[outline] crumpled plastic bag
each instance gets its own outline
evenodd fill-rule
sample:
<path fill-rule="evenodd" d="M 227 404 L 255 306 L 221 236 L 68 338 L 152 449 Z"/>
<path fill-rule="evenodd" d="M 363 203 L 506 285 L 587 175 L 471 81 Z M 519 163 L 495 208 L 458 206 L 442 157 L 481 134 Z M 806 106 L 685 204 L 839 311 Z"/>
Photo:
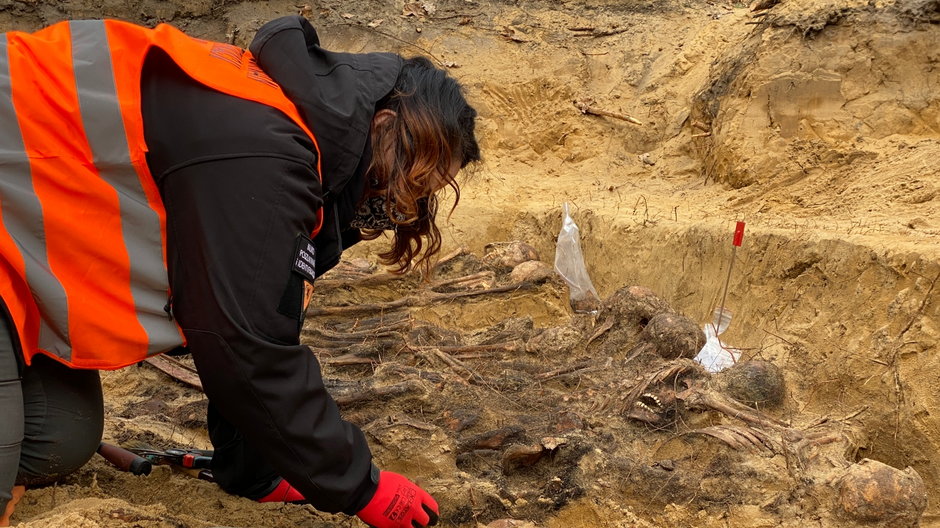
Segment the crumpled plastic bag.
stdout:
<path fill-rule="evenodd" d="M 594 313 L 599 310 L 601 303 L 599 296 L 590 278 L 585 264 L 581 247 L 579 229 L 570 214 L 568 204 L 566 201 L 563 205 L 563 216 L 561 229 L 557 238 L 554 268 L 559 275 L 569 287 L 569 303 L 574 311 L 580 313 Z"/>
<path fill-rule="evenodd" d="M 713 322 L 705 325 L 704 332 L 706 339 L 706 343 L 694 359 L 704 367 L 708 372 L 717 373 L 735 364 L 741 358 L 741 351 L 724 344 L 719 337 L 729 326 L 732 316 L 731 312 L 726 309 L 717 308 L 714 312 Z"/>

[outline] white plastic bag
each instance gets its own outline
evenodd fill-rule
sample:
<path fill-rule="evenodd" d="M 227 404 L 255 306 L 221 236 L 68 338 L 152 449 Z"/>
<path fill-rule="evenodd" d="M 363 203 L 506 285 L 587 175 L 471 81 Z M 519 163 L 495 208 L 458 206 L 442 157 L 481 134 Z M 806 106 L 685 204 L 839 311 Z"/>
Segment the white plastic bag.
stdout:
<path fill-rule="evenodd" d="M 585 265 L 580 243 L 579 229 L 570 215 L 567 201 L 563 206 L 563 216 L 561 229 L 557 239 L 554 267 L 556 271 L 567 284 L 569 288 L 569 302 L 574 311 L 580 313 L 593 313 L 598 311 L 600 306 L 600 299 L 596 290 L 592 283 Z"/>
<path fill-rule="evenodd" d="M 706 343 L 694 359 L 711 373 L 719 372 L 735 364 L 741 358 L 741 351 L 727 346 L 717 337 L 724 332 L 730 324 L 732 313 L 726 309 L 716 308 L 713 315 L 713 322 L 705 325 L 704 330 L 706 338 Z"/>

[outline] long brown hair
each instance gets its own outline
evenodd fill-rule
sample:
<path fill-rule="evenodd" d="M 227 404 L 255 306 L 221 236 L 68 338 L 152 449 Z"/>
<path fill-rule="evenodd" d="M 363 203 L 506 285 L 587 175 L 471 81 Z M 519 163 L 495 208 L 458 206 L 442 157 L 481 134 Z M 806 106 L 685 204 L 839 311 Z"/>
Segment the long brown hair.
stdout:
<path fill-rule="evenodd" d="M 395 116 L 382 123 L 373 135 L 372 161 L 366 176 L 374 183 L 365 197 L 385 194 L 386 198 L 386 212 L 396 225 L 391 249 L 378 255 L 385 264 L 396 266 L 395 272 L 403 272 L 416 267 L 428 272 L 431 258 L 440 251 L 441 235 L 436 223 L 438 208 L 438 191 L 448 185 L 455 193 L 454 208 L 460 200 L 460 186 L 449 170 L 456 161 L 461 168 L 480 160 L 480 152 L 474 132 L 475 109 L 469 105 L 458 82 L 423 56 L 405 59 L 396 84 L 390 95 L 378 104 L 376 110 L 387 109 L 394 111 Z M 379 230 L 363 230 L 363 239 L 374 239 L 384 232 Z"/>

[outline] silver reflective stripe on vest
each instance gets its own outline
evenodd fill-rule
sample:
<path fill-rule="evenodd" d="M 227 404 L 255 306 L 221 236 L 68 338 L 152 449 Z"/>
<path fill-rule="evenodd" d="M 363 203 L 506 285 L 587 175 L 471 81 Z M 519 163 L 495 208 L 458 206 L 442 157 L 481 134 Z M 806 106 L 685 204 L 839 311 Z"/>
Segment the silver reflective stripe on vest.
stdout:
<path fill-rule="evenodd" d="M 71 348 L 68 335 L 68 322 L 67 299 L 63 286 L 51 272 L 48 261 L 41 204 L 34 191 L 31 169 L 12 99 L 12 89 L 7 35 L 2 35 L 0 42 L 0 209 L 5 229 L 17 246 L 24 262 L 26 279 L 40 313 L 40 322 L 38 346 L 67 360 L 71 359 Z"/>
<path fill-rule="evenodd" d="M 176 324 L 169 320 L 164 310 L 168 294 L 168 278 L 163 262 L 162 232 L 158 215 L 150 206 L 136 171 L 131 162 L 124 125 L 118 100 L 104 21 L 98 20 L 70 22 L 73 65 L 82 120 L 96 167 L 102 179 L 113 187 L 118 193 L 123 238 L 129 256 L 131 291 L 136 308 L 138 320 L 146 332 L 149 340 L 148 353 L 154 354 L 168 350 L 182 343 Z"/>

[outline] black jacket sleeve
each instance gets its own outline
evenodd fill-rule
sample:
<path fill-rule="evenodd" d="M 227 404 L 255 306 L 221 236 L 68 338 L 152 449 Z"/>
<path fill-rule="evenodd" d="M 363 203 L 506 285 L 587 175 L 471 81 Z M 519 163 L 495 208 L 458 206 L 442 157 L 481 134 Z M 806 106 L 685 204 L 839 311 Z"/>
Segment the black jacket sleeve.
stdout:
<path fill-rule="evenodd" d="M 143 94 L 145 132 L 150 150 L 147 159 L 165 202 L 167 225 L 167 256 L 175 317 L 184 331 L 207 396 L 220 414 L 240 431 L 248 443 L 321 511 L 354 513 L 374 494 L 375 486 L 370 477 L 371 455 L 362 431 L 342 419 L 334 401 L 325 389 L 317 359 L 309 349 L 299 343 L 300 310 L 283 310 L 285 299 L 301 302 L 301 284 L 292 268 L 298 236 L 311 234 L 321 204 L 321 187 L 315 172 L 316 159 L 311 142 L 295 124 L 272 108 L 219 94 L 194 84 L 156 51 L 145 67 Z"/>

